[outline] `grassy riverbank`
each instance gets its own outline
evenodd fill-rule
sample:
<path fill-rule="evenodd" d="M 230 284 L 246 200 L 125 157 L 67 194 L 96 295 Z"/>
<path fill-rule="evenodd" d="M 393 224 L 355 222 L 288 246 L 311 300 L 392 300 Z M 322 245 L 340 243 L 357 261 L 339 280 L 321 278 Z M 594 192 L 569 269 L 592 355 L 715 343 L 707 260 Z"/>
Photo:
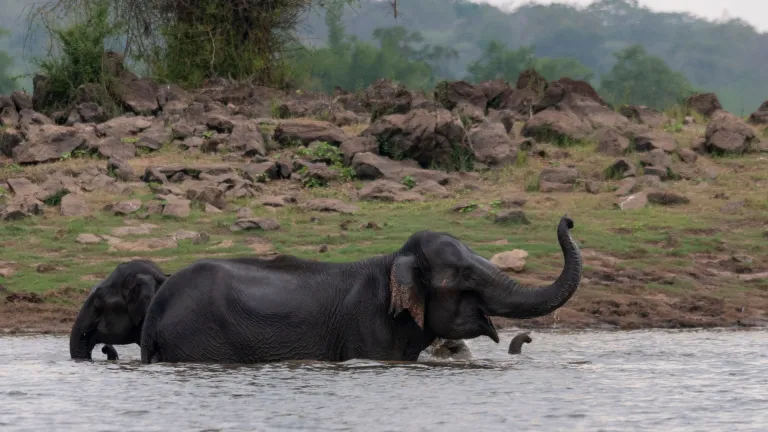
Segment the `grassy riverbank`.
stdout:
<path fill-rule="evenodd" d="M 670 206 L 653 205 L 628 212 L 616 209 L 611 191 L 592 194 L 582 191 L 545 193 L 532 190 L 530 176 L 552 163 L 534 156 L 515 166 L 470 177 L 448 186 L 450 198 L 428 196 L 421 202 L 356 201 L 356 192 L 364 183 L 356 181 L 309 189 L 289 180 L 264 183 L 259 197 L 238 199 L 231 204 L 232 211 L 209 213 L 194 207 L 187 218 L 137 213 L 119 217 L 101 208 L 116 201 L 134 199 L 147 203 L 155 196 L 145 183 L 130 183 L 130 190 L 119 196 L 98 190 L 84 195 L 90 216 L 62 217 L 55 207 L 46 208 L 46 214 L 0 225 L 0 242 L 3 252 L 0 270 L 6 302 L 0 306 L 0 328 L 7 332 L 67 332 L 85 293 L 95 282 L 108 275 L 120 261 L 149 257 L 170 273 L 202 257 L 284 253 L 333 262 L 355 260 L 397 249 L 415 230 L 428 229 L 451 232 L 486 257 L 512 249 L 525 249 L 529 254 L 524 271 L 513 275 L 523 282 L 534 284 L 554 280 L 563 262 L 554 231 L 559 217 L 567 212 L 575 221 L 574 237 L 580 242 L 585 260 L 584 280 L 574 298 L 555 315 L 524 322 L 505 322 L 501 325 L 576 327 L 654 327 L 763 325 L 768 319 L 768 255 L 765 248 L 768 205 L 765 190 L 768 174 L 763 155 L 700 160 L 704 169 L 717 172 L 714 178 L 675 182 L 675 192 L 690 198 L 689 204 Z M 90 159 L 70 159 L 50 164 L 26 167 L 9 164 L 0 172 L 2 178 L 35 177 L 64 169 L 76 171 L 106 162 Z M 221 155 L 179 153 L 167 151 L 129 161 L 138 173 L 151 165 L 223 163 Z M 568 163 L 576 164 L 586 179 L 601 172 L 614 159 L 597 153 L 588 145 L 569 149 Z M 229 231 L 236 218 L 235 210 L 246 206 L 257 217 L 272 218 L 281 224 L 278 230 Z M 531 224 L 496 224 L 493 216 L 511 197 L 526 200 L 522 208 Z M 314 198 L 336 198 L 358 207 L 354 214 L 305 210 L 300 204 Z M 262 205 L 265 197 L 292 196 L 283 206 Z M 85 233 L 104 237 L 98 244 L 81 244 L 77 239 Z"/>

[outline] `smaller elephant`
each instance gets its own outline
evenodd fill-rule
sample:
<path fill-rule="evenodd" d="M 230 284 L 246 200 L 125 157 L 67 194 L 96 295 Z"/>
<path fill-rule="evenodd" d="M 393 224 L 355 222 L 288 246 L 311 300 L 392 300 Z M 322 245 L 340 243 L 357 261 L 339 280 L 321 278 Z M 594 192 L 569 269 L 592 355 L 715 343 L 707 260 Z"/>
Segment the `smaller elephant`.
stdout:
<path fill-rule="evenodd" d="M 529 336 L 529 332 L 525 332 L 517 335 L 511 340 L 508 351 L 510 355 L 520 354 L 523 343 L 528 343 L 532 342 L 532 338 Z"/>
<path fill-rule="evenodd" d="M 460 360 L 470 360 L 472 356 L 469 348 L 463 340 L 454 340 L 437 338 L 426 351 L 434 357 L 439 358 L 450 358 Z"/>
<path fill-rule="evenodd" d="M 119 264 L 108 277 L 93 287 L 75 319 L 70 335 L 70 355 L 72 359 L 92 359 L 91 354 L 95 345 L 100 343 L 105 344 L 101 352 L 106 354 L 109 360 L 118 360 L 118 355 L 113 345 L 140 344 L 141 332 L 147 308 L 159 288 L 170 275 L 164 273 L 154 262 L 146 260 L 133 260 Z"/>

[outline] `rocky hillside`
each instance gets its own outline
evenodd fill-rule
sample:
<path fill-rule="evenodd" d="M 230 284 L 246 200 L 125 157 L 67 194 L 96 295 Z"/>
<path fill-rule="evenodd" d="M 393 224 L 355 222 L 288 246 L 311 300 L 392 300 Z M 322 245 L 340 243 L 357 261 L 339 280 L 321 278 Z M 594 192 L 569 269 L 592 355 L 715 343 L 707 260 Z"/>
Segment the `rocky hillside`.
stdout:
<path fill-rule="evenodd" d="M 516 83 L 493 81 L 474 86 L 462 81 L 442 83 L 432 95 L 419 94 L 383 79 L 356 95 L 339 89 L 332 95 L 286 92 L 216 79 L 192 94 L 174 85 L 161 85 L 115 68 L 119 105 L 126 112 L 112 118 L 98 102 L 99 89 L 83 85 L 70 109 L 47 114 L 36 111 L 46 96 L 46 77 L 36 77 L 34 95 L 19 92 L 0 98 L 0 146 L 4 187 L 0 232 L 4 253 L 0 267 L 6 299 L 3 328 L 67 330 L 85 290 L 126 258 L 150 257 L 170 272 L 204 256 L 287 253 L 319 259 L 350 260 L 395 250 L 414 231 L 425 229 L 448 230 L 527 283 L 542 283 L 556 276 L 562 261 L 554 234 L 556 220 L 565 212 L 574 218 L 586 261 L 584 286 L 565 309 L 524 325 L 615 326 L 626 328 L 657 326 L 760 325 L 768 323 L 768 258 L 764 246 L 766 214 L 764 157 L 768 102 L 745 121 L 723 110 L 714 94 L 693 95 L 677 112 L 662 113 L 640 106 L 609 107 L 587 83 L 565 78 L 549 83 L 534 73 L 524 72 Z"/>

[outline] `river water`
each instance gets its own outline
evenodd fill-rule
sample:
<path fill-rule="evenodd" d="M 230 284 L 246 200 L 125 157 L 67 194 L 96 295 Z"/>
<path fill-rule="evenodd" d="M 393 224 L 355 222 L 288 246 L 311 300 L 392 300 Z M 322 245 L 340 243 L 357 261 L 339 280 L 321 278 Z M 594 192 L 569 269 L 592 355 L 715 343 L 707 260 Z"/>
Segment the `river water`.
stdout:
<path fill-rule="evenodd" d="M 532 332 L 533 343 L 524 345 L 522 355 L 510 356 L 505 351 L 514 332 L 503 334 L 499 345 L 484 337 L 468 341 L 474 357 L 472 361 L 436 360 L 424 354 L 416 364 L 389 364 L 365 361 L 339 363 L 297 362 L 245 366 L 140 364 L 138 346 L 117 347 L 121 360 L 108 363 L 97 345 L 92 363 L 69 360 L 67 338 L 50 336 L 0 337 L 0 431 L 27 431 L 359 431 L 492 431 L 529 430 L 552 431 L 768 431 L 768 330 L 730 331 L 724 330 L 618 332 Z"/>

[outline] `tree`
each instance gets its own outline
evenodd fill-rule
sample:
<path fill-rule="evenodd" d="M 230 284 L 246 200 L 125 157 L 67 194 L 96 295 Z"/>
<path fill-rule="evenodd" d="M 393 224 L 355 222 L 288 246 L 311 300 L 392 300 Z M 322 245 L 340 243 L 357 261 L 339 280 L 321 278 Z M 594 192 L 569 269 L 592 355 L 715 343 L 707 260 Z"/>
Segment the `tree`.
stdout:
<path fill-rule="evenodd" d="M 747 23 L 734 19 L 711 21 L 685 13 L 654 12 L 644 5 L 642 0 L 596 0 L 586 7 L 578 7 L 558 2 L 525 2 L 511 11 L 501 10 L 484 2 L 469 2 L 475 0 L 398 0 L 399 20 L 409 30 L 417 30 L 423 35 L 425 44 L 437 44 L 455 49 L 459 55 L 447 65 L 446 71 L 435 71 L 443 78 L 447 75 L 458 78 L 470 75 L 466 67 L 481 58 L 488 43 L 495 40 L 501 44 L 516 50 L 521 46 L 534 46 L 534 56 L 553 58 L 572 57 L 593 71 L 596 79 L 609 72 L 616 61 L 614 52 L 639 43 L 652 55 L 663 59 L 671 69 L 683 73 L 693 86 L 717 93 L 724 107 L 734 113 L 755 111 L 768 96 L 768 32 L 761 33 Z M 342 20 L 348 33 L 364 40 L 370 39 L 371 29 L 393 25 L 391 9 L 386 2 L 362 1 L 354 12 L 346 11 Z M 308 29 L 322 27 L 322 16 L 310 19 L 308 25 L 299 29 L 306 38 L 322 36 Z"/>
<path fill-rule="evenodd" d="M 312 50 L 307 48 L 300 57 L 296 68 L 308 72 L 307 86 L 314 89 L 330 92 L 337 86 L 350 90 L 359 90 L 371 84 L 378 78 L 388 78 L 399 82 L 410 88 L 426 89 L 435 84 L 435 79 L 432 64 L 451 57 L 455 53 L 443 47 L 422 44 L 423 38 L 420 33 L 407 31 L 404 27 L 378 28 L 372 32 L 373 39 L 379 42 L 378 48 L 373 45 L 348 36 L 339 21 L 340 9 L 328 8 L 326 12 L 326 24 L 329 34 L 328 47 Z"/>
<path fill-rule="evenodd" d="M 126 58 L 131 58 L 144 64 L 155 77 L 191 86 L 199 85 L 204 79 L 214 77 L 230 77 L 281 86 L 290 74 L 285 68 L 288 49 L 299 44 L 294 30 L 305 12 L 316 4 L 326 6 L 338 3 L 348 4 L 353 0 L 115 0 L 110 2 L 110 23 L 125 28 L 122 38 L 124 45 L 121 50 Z M 46 0 L 32 8 L 30 24 L 42 21 L 46 28 L 54 27 L 54 23 L 69 22 L 72 15 L 83 14 L 100 4 L 103 0 Z"/>
<path fill-rule="evenodd" d="M 517 50 L 509 50 L 504 45 L 497 41 L 492 41 L 486 47 L 480 58 L 466 67 L 469 74 L 468 79 L 475 82 L 479 82 L 497 79 L 503 79 L 511 82 L 515 82 L 520 73 L 528 68 L 533 67 L 535 58 L 532 47 L 522 47 Z"/>
<path fill-rule="evenodd" d="M 615 104 L 622 103 L 640 104 L 659 109 L 665 108 L 679 102 L 680 98 L 692 92 L 693 88 L 686 78 L 682 73 L 673 70 L 660 58 L 649 55 L 641 45 L 633 45 L 615 53 L 616 63 L 608 74 L 604 75 L 601 80 L 601 93 L 608 100 Z"/>
<path fill-rule="evenodd" d="M 533 47 L 522 47 L 517 50 L 510 50 L 497 41 L 493 41 L 488 45 L 480 58 L 475 62 L 470 64 L 467 69 L 470 74 L 468 80 L 475 82 L 479 82 L 496 79 L 503 79 L 510 82 L 515 82 L 522 71 L 531 68 L 536 69 L 548 80 L 554 80 L 564 77 L 587 81 L 591 80 L 594 75 L 593 71 L 574 58 L 535 58 Z"/>
<path fill-rule="evenodd" d="M 594 72 L 577 60 L 573 58 L 539 58 L 534 61 L 534 67 L 543 77 L 549 81 L 557 80 L 564 77 L 568 77 L 576 80 L 591 81 L 594 76 Z"/>
<path fill-rule="evenodd" d="M 13 60 L 6 51 L 0 50 L 0 94 L 8 94 L 17 89 L 16 81 L 9 76 L 10 71 L 9 70 L 12 65 Z M 0 37 L 4 37 L 8 35 L 8 32 L 3 29 L 0 29 Z"/>

